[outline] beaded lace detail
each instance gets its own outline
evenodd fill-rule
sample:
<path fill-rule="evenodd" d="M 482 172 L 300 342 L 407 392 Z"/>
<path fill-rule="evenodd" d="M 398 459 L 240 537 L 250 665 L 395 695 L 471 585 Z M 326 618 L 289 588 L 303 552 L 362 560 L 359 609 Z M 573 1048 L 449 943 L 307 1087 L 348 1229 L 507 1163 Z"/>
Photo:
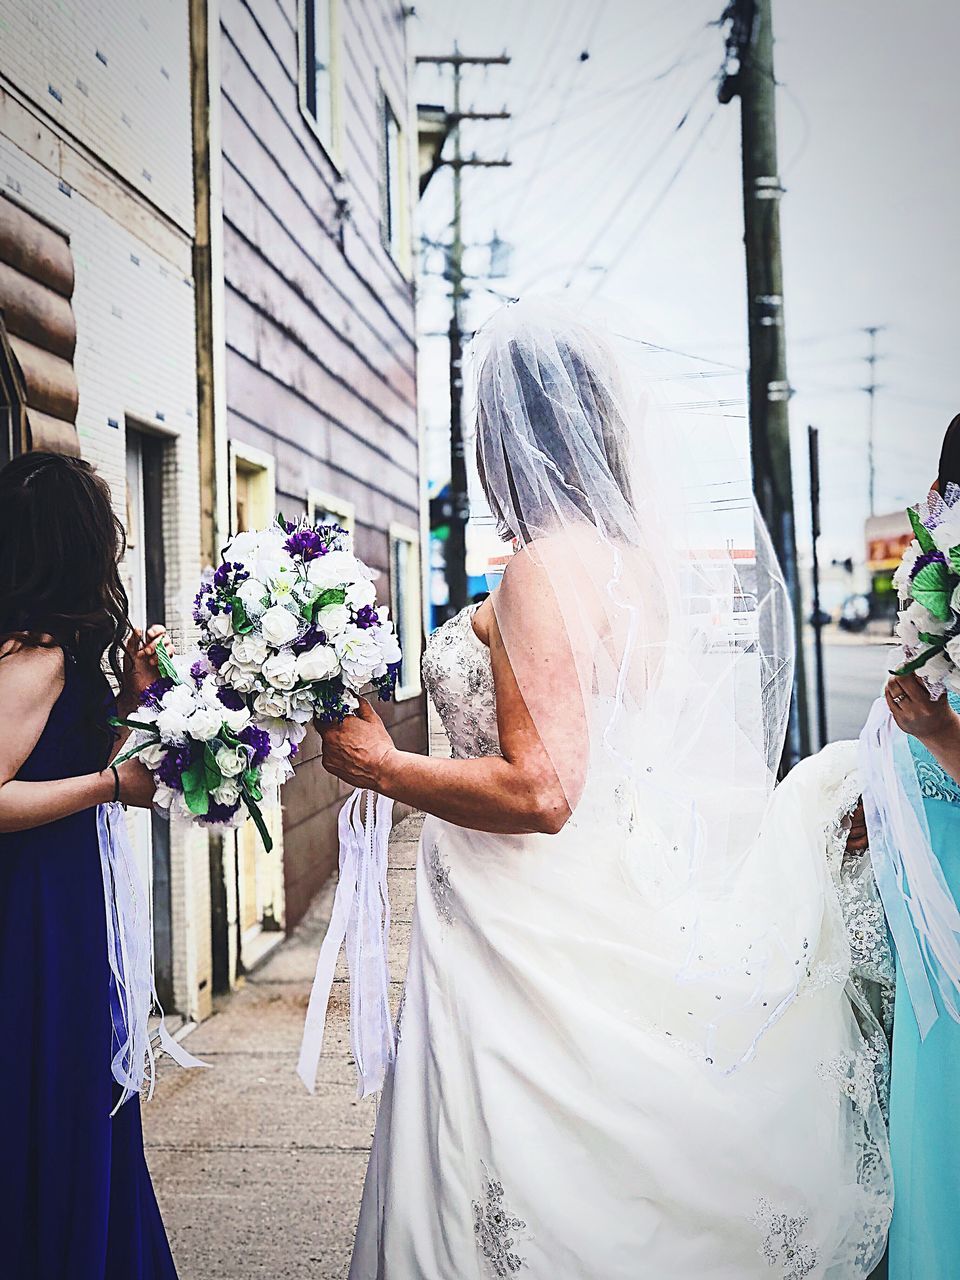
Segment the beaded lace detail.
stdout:
<path fill-rule="evenodd" d="M 808 1223 L 808 1215 L 804 1212 L 793 1215 L 786 1211 L 776 1209 L 763 1197 L 758 1204 L 752 1220 L 761 1233 L 762 1241 L 760 1251 L 770 1268 L 784 1280 L 801 1280 L 815 1271 L 818 1264 L 818 1255 L 815 1248 L 802 1239 Z"/>
<path fill-rule="evenodd" d="M 525 1231 L 526 1223 L 511 1212 L 504 1204 L 504 1189 L 502 1183 L 494 1179 L 484 1170 L 483 1192 L 481 1197 L 472 1202 L 474 1218 L 474 1230 L 478 1246 L 483 1256 L 488 1274 L 498 1278 L 508 1277 L 520 1271 L 526 1264 L 525 1260 L 517 1251 L 519 1233 Z"/>
<path fill-rule="evenodd" d="M 494 685 L 489 651 L 473 631 L 472 620 L 478 606 L 473 604 L 437 629 L 428 642 L 423 661 L 423 680 L 447 733 L 454 758 L 472 758 L 501 754 L 497 724 Z"/>

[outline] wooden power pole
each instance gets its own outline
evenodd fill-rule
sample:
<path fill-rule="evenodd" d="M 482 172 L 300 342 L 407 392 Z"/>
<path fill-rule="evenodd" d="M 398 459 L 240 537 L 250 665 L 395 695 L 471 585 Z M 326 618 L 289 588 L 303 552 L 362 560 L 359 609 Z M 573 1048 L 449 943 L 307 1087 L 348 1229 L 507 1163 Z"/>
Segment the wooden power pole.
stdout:
<path fill-rule="evenodd" d="M 742 172 L 748 305 L 750 433 L 754 491 L 782 567 L 794 611 L 797 636 L 795 682 L 783 766 L 784 772 L 809 753 L 810 746 L 804 666 L 802 602 L 797 557 L 788 411 L 790 388 L 786 367 L 779 205 L 783 191 L 778 172 L 771 0 L 730 0 L 721 20 L 728 25 L 727 63 L 717 96 L 723 104 L 739 96 L 741 103 Z"/>
<path fill-rule="evenodd" d="M 470 515 L 462 418 L 462 389 L 463 305 L 466 295 L 463 266 L 462 171 L 468 167 L 505 167 L 511 163 L 506 159 L 485 160 L 475 155 L 464 157 L 462 153 L 461 124 L 463 120 L 510 119 L 508 112 L 466 112 L 461 109 L 461 80 L 463 66 L 507 65 L 511 61 L 508 55 L 484 56 L 463 55 L 456 47 L 451 55 L 417 56 L 417 63 L 451 67 L 453 75 L 453 110 L 447 114 L 447 127 L 453 139 L 453 156 L 439 163 L 452 168 L 453 194 L 452 234 L 448 254 L 448 272 L 451 289 L 451 318 L 449 332 L 450 428 L 450 508 L 449 533 L 445 549 L 445 568 L 451 616 L 467 605 L 466 526 Z"/>

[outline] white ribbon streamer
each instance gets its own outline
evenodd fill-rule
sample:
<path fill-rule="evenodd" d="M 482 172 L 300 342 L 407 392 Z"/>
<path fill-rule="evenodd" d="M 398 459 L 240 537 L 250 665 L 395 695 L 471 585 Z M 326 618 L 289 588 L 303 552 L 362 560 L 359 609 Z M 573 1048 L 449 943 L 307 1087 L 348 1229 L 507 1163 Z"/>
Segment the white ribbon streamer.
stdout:
<path fill-rule="evenodd" d="M 156 1034 L 161 1049 L 183 1068 L 209 1066 L 185 1050 L 169 1033 L 155 989 L 153 965 L 152 923 L 148 897 L 141 882 L 129 842 L 122 805 L 115 803 L 97 807 L 97 829 L 105 900 L 108 961 L 113 978 L 111 997 L 111 1017 L 113 1032 L 112 1074 L 122 1090 L 112 1115 L 133 1096 L 138 1096 L 146 1083 L 148 1099 L 153 1097 L 155 1082 L 155 1052 L 148 1024 L 152 1009 L 159 1010 L 159 1025 Z"/>
<path fill-rule="evenodd" d="M 931 845 L 922 796 L 906 737 L 896 726 L 885 700 L 880 697 L 874 704 L 860 739 L 864 808 L 875 876 L 922 1039 L 940 1016 L 931 981 L 935 982 L 946 1009 L 952 1018 L 960 1023 L 960 913 Z"/>
<path fill-rule="evenodd" d="M 350 983 L 350 1037 L 357 1070 L 359 1098 L 379 1091 L 395 1052 L 393 1023 L 389 1005 L 389 980 L 388 944 L 390 913 L 387 885 L 388 842 L 392 825 L 393 800 L 359 789 L 349 797 L 339 816 L 339 878 L 329 925 L 320 950 L 307 1012 L 297 1072 L 309 1092 L 314 1093 L 328 1007 L 338 958 L 345 943 Z"/>

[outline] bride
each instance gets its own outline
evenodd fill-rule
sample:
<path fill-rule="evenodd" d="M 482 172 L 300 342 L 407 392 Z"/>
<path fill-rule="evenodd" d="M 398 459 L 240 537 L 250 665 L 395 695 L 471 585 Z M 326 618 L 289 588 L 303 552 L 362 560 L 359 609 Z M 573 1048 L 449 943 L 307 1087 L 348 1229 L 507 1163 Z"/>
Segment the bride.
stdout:
<path fill-rule="evenodd" d="M 882 1255 L 892 1205 L 886 1142 L 876 1083 L 885 1070 L 886 1045 L 850 980 L 851 959 L 826 834 L 841 805 L 820 759 L 797 768 L 771 798 L 792 678 L 791 627 L 782 580 L 750 501 L 738 503 L 719 423 L 699 435 L 662 400 L 654 348 L 593 329 L 551 303 L 522 303 L 502 310 L 479 333 L 474 354 L 478 471 L 492 511 L 517 550 L 493 596 L 442 626 L 428 646 L 423 675 L 453 747 L 451 761 L 398 752 L 371 707 L 324 733 L 324 764 L 332 774 L 425 811 L 413 932 L 394 1062 L 384 1089 L 350 1274 L 352 1280 L 456 1280 L 529 1274 L 554 1280 L 681 1280 L 868 1276 Z"/>

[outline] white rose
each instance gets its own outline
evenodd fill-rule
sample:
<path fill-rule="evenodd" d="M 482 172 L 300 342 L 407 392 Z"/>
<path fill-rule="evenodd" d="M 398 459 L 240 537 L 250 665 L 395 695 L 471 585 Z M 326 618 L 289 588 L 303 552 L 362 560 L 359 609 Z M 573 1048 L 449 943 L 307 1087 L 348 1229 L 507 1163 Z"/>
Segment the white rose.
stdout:
<path fill-rule="evenodd" d="M 148 724 L 154 724 L 159 715 L 159 708 L 148 706 L 139 706 L 132 717 L 141 723 Z"/>
<path fill-rule="evenodd" d="M 160 708 L 161 712 L 174 711 L 186 716 L 192 713 L 197 704 L 197 695 L 195 689 L 186 684 L 177 684 L 170 689 L 162 696 Z"/>
<path fill-rule="evenodd" d="M 248 764 L 248 754 L 243 748 L 222 746 L 217 750 L 215 758 L 220 771 L 224 778 L 234 778 L 243 773 Z"/>
<path fill-rule="evenodd" d="M 372 674 L 381 662 L 379 646 L 375 636 L 365 629 L 350 626 L 339 636 L 335 638 L 334 643 L 341 665 L 341 674 L 345 683 L 358 692 L 370 681 Z"/>
<path fill-rule="evenodd" d="M 189 716 L 174 708 L 161 710 L 156 721 L 156 728 L 161 738 L 164 743 L 183 743 L 187 732 L 186 727 Z"/>
<path fill-rule="evenodd" d="M 215 803 L 230 807 L 238 803 L 240 796 L 240 786 L 233 777 L 225 777 L 221 784 L 211 792 L 211 797 Z"/>
<path fill-rule="evenodd" d="M 386 665 L 392 665 L 400 661 L 402 657 L 402 652 L 399 642 L 392 624 L 388 623 L 380 628 L 377 638 L 382 660 Z"/>
<path fill-rule="evenodd" d="M 153 800 L 153 804 L 156 809 L 163 812 L 169 811 L 177 793 L 172 789 L 162 784 L 155 789 Z"/>
<path fill-rule="evenodd" d="M 265 789 L 279 787 L 293 775 L 293 769 L 286 758 L 271 756 L 263 764 L 261 768 L 261 786 Z"/>
<path fill-rule="evenodd" d="M 308 562 L 307 575 L 310 582 L 321 590 L 353 583 L 360 579 L 369 577 L 369 572 L 355 556 L 346 551 L 333 551 Z"/>
<path fill-rule="evenodd" d="M 186 720 L 186 731 L 193 739 L 203 742 L 209 741 L 217 736 L 221 732 L 223 721 L 221 714 L 213 708 L 203 704 Z"/>
<path fill-rule="evenodd" d="M 221 717 L 224 724 L 235 733 L 238 733 L 250 723 L 251 715 L 248 707 L 244 706 L 237 710 L 221 707 Z"/>
<path fill-rule="evenodd" d="M 298 658 L 291 650 L 287 649 L 279 652 L 267 659 L 262 668 L 262 673 L 265 679 L 276 689 L 287 691 L 293 688 L 298 678 Z"/>
<path fill-rule="evenodd" d="M 236 535 L 224 550 L 224 562 L 243 565 L 248 571 L 256 557 L 262 536 L 259 531 L 245 531 Z"/>
<path fill-rule="evenodd" d="M 371 607 L 375 604 L 376 596 L 376 590 L 374 584 L 369 579 L 363 578 L 349 584 L 346 589 L 346 603 L 356 611 L 364 607 Z"/>
<path fill-rule="evenodd" d="M 247 566 L 257 578 L 269 583 L 281 570 L 293 570 L 293 561 L 284 545 L 287 535 L 275 525 L 264 533 L 253 564 Z"/>
<path fill-rule="evenodd" d="M 161 743 L 153 743 L 141 751 L 138 757 L 147 769 L 154 771 L 159 767 L 166 755 L 166 747 Z"/>
<path fill-rule="evenodd" d="M 339 660 L 335 649 L 329 645 L 317 645 L 312 649 L 302 653 L 297 658 L 297 676 L 302 680 L 310 682 L 328 679 L 337 673 L 339 666 Z"/>
<path fill-rule="evenodd" d="M 260 716 L 270 719 L 287 719 L 289 712 L 289 699 L 287 695 L 272 690 L 259 693 L 254 700 L 254 711 Z"/>
<path fill-rule="evenodd" d="M 332 603 L 319 610 L 316 616 L 316 625 L 330 637 L 336 636 L 343 632 L 349 621 L 349 611 L 345 604 Z"/>
<path fill-rule="evenodd" d="M 221 669 L 221 676 L 223 681 L 238 692 L 245 694 L 252 692 L 256 686 L 256 670 L 244 666 L 240 666 L 231 659 L 226 662 Z"/>
<path fill-rule="evenodd" d="M 307 723 L 312 719 L 315 709 L 314 699 L 309 689 L 300 689 L 292 692 L 289 696 L 289 702 L 288 719 L 302 723 Z"/>
<path fill-rule="evenodd" d="M 299 633 L 299 626 L 297 618 L 291 611 L 279 605 L 274 605 L 265 612 L 260 621 L 260 629 L 264 638 L 270 645 L 279 648 L 293 641 Z"/>
<path fill-rule="evenodd" d="M 248 667 L 260 668 L 269 654 L 269 645 L 263 637 L 252 634 L 247 634 L 237 638 L 234 642 L 231 651 L 231 658 L 235 663 Z"/>
<path fill-rule="evenodd" d="M 263 608 L 263 602 L 269 595 L 267 587 L 258 579 L 252 577 L 245 580 L 237 589 L 236 594 L 248 613 L 260 614 Z"/>
<path fill-rule="evenodd" d="M 222 640 L 230 636 L 233 631 L 232 616 L 228 613 L 222 611 L 218 613 L 210 615 L 207 623 L 207 627 L 210 633 L 218 640 Z"/>

